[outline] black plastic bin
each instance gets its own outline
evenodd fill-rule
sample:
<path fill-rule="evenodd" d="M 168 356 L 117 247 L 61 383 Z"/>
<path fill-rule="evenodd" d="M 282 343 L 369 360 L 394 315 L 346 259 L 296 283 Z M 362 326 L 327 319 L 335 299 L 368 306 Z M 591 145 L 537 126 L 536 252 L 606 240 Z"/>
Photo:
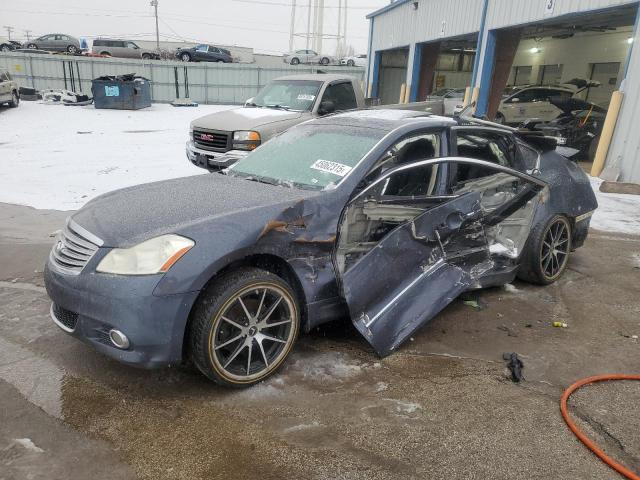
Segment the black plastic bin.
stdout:
<path fill-rule="evenodd" d="M 135 110 L 151 106 L 151 85 L 148 79 L 131 74 L 114 77 L 101 77 L 97 78 L 92 81 L 92 93 L 95 108 L 102 109 L 114 109 Z"/>

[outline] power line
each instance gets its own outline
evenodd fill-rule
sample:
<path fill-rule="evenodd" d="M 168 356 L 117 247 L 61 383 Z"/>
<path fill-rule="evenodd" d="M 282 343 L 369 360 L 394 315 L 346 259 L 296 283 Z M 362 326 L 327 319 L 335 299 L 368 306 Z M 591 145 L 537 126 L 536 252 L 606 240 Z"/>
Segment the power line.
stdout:
<path fill-rule="evenodd" d="M 11 40 L 11 34 L 14 29 L 12 26 L 3 26 L 3 27 L 7 32 L 7 36 L 8 40 Z"/>

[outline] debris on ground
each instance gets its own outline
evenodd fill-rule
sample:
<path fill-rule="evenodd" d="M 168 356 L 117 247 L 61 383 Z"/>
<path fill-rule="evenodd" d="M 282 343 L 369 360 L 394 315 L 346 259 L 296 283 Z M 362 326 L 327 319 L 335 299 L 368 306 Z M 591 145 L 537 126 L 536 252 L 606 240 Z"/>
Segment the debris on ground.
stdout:
<path fill-rule="evenodd" d="M 503 324 L 503 325 L 496 327 L 500 330 L 506 332 L 509 337 L 515 337 L 519 336 L 510 329 L 510 328 Z"/>
<path fill-rule="evenodd" d="M 511 378 L 515 383 L 519 383 L 523 379 L 523 375 L 522 370 L 524 368 L 524 364 L 515 352 L 510 353 L 503 353 L 503 359 L 508 361 L 507 366 L 511 373 Z"/>
<path fill-rule="evenodd" d="M 478 293 L 474 292 L 472 293 L 466 293 L 461 296 L 464 304 L 473 308 L 477 310 L 483 310 L 488 307 L 488 303 L 481 298 Z"/>
<path fill-rule="evenodd" d="M 554 321 L 553 324 L 554 327 L 563 328 L 567 328 L 568 326 L 568 324 L 564 322 L 560 321 Z"/>

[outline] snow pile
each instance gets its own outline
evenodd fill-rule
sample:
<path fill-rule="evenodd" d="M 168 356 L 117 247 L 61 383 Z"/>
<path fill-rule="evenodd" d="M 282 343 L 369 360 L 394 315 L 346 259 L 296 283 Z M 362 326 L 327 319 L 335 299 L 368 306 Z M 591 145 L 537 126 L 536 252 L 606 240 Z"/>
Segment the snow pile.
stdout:
<path fill-rule="evenodd" d="M 592 218 L 590 226 L 595 229 L 610 232 L 615 232 L 627 234 L 636 234 L 640 235 L 640 196 L 636 195 L 605 193 L 598 191 L 602 180 L 595 177 L 590 177 L 591 184 L 597 198 L 598 208 Z"/>
<path fill-rule="evenodd" d="M 163 104 L 155 104 L 148 108 L 134 111 L 112 110 L 97 110 L 92 106 L 78 107 L 22 102 L 17 109 L 0 108 L 0 202 L 27 205 L 42 209 L 75 210 L 94 197 L 112 190 L 143 183 L 191 175 L 204 174 L 205 170 L 193 166 L 186 158 L 185 149 L 190 121 L 207 114 L 231 108 L 227 106 L 204 105 L 196 108 L 177 108 Z"/>

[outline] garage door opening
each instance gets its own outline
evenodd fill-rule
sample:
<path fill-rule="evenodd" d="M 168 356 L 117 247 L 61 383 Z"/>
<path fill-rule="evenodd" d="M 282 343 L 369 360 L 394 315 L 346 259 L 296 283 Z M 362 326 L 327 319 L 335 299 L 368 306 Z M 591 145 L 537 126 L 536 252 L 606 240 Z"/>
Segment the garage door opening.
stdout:
<path fill-rule="evenodd" d="M 413 73 L 415 91 L 410 95 L 413 101 L 422 101 L 433 95 L 440 96 L 451 90 L 461 90 L 464 94 L 464 89 L 471 84 L 471 80 L 476 52 L 477 40 L 477 34 L 435 42 L 417 44 L 416 55 L 419 55 L 419 60 L 416 64 L 417 69 Z"/>
<path fill-rule="evenodd" d="M 490 89 L 486 101 L 486 114 L 488 118 L 515 126 L 526 124 L 559 138 L 560 142 L 580 151 L 577 156 L 591 161 L 595 153 L 611 96 L 614 91 L 618 90 L 623 79 L 637 12 L 637 4 L 627 6 L 571 17 L 564 17 L 517 28 L 494 31 L 495 49 Z"/>
<path fill-rule="evenodd" d="M 408 47 L 379 52 L 379 69 L 377 90 L 377 94 L 382 104 L 390 104 L 399 103 L 402 86 L 406 81 L 409 51 Z"/>

